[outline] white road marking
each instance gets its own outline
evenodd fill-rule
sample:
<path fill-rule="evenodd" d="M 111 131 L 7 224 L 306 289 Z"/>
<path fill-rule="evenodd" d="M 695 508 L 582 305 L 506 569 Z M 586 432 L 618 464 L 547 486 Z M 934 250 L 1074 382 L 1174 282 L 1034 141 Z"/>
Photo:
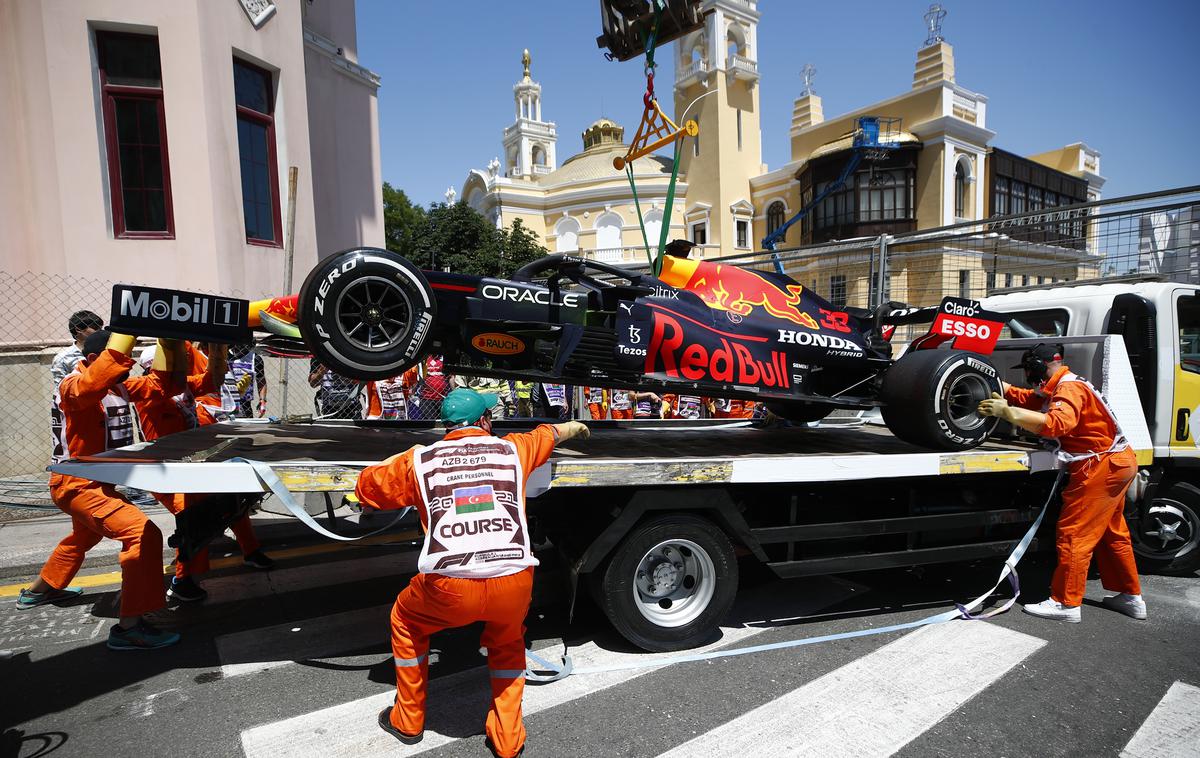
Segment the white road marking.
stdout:
<path fill-rule="evenodd" d="M 1121 758 L 1192 758 L 1200 754 L 1200 688 L 1175 681 L 1167 692 L 1121 753 Z"/>
<path fill-rule="evenodd" d="M 1042 640 L 986 623 L 950 622 L 920 629 L 664 753 L 660 758 L 683 758 L 693 756 L 889 756 L 947 716 L 1045 644 Z"/>
<path fill-rule="evenodd" d="M 323 758 L 415 755 L 455 741 L 466 735 L 480 735 L 491 695 L 486 670 L 481 667 L 430 680 L 428 695 L 429 712 L 423 742 L 407 747 L 379 729 L 376 719 L 379 711 L 394 701 L 394 689 L 342 704 L 242 731 L 241 738 L 246 758 L 274 758 L 316 756 Z M 574 677 L 543 686 L 530 685 L 525 688 L 523 711 L 526 717 L 595 692 L 599 692 L 659 670 L 648 668 Z M 796 586 L 799 606 L 791 609 L 797 615 L 814 613 L 853 594 L 853 584 L 839 580 L 814 579 L 806 587 Z M 677 653 L 635 654 L 608 651 L 591 642 L 568 650 L 577 668 L 606 666 L 636 660 L 672 657 Z M 722 639 L 692 652 L 699 652 L 738 645 L 767 630 L 771 627 L 722 627 Z M 562 649 L 557 646 L 537 651 L 543 658 L 551 658 Z"/>
<path fill-rule="evenodd" d="M 223 677 L 228 678 L 278 667 L 299 661 L 347 654 L 377 646 L 387 648 L 391 605 L 387 604 L 359 610 L 310 619 L 289 622 L 270 627 L 253 629 L 217 637 L 215 642 L 222 665 L 221 670 Z"/>

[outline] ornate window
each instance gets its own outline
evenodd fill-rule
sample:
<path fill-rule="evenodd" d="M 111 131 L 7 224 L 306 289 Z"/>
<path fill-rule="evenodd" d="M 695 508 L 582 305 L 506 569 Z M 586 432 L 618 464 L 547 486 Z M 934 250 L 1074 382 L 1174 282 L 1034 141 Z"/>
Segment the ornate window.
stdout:
<path fill-rule="evenodd" d="M 784 225 L 785 219 L 786 209 L 783 202 L 777 200 L 768 206 L 766 219 L 767 227 L 767 233 L 772 234 Z"/>
<path fill-rule="evenodd" d="M 578 251 L 578 240 L 581 229 L 579 222 L 573 218 L 568 217 L 559 221 L 555 228 L 556 236 L 556 251 L 562 253 Z"/>
<path fill-rule="evenodd" d="M 955 171 L 954 190 L 954 216 L 957 218 L 966 218 L 967 181 L 966 168 L 962 160 L 956 163 Z"/>

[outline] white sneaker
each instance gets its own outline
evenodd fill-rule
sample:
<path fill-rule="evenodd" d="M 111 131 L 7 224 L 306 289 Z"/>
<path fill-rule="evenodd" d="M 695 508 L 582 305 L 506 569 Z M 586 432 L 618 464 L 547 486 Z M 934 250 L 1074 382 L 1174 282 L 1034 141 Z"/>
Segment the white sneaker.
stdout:
<path fill-rule="evenodd" d="M 1067 607 L 1052 598 L 1048 598 L 1040 603 L 1023 605 L 1023 610 L 1032 615 L 1047 619 L 1077 623 L 1081 622 L 1081 611 L 1079 606 Z"/>
<path fill-rule="evenodd" d="M 1102 599 L 1102 606 L 1114 610 L 1135 619 L 1142 620 L 1147 619 L 1147 608 L 1144 599 L 1139 595 L 1133 595 L 1125 593 L 1111 596 L 1107 596 Z"/>

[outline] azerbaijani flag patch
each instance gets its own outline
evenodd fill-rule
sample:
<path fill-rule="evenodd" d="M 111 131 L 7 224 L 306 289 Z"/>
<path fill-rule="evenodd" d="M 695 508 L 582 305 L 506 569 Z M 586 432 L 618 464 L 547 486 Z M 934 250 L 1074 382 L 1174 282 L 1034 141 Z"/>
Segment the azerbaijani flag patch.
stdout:
<path fill-rule="evenodd" d="M 473 487 L 457 488 L 452 491 L 456 515 L 460 515 L 492 510 L 494 509 L 494 491 L 492 485 L 482 485 Z"/>

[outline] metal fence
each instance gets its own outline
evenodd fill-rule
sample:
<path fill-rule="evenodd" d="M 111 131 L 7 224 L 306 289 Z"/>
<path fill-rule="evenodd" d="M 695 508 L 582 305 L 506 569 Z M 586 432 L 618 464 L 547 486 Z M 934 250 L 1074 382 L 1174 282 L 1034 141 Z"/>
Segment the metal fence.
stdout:
<path fill-rule="evenodd" d="M 923 231 L 726 257 L 721 260 L 757 269 L 782 271 L 837 304 L 867 308 L 888 300 L 917 305 L 935 304 L 946 294 L 974 298 L 1009 290 L 1148 273 L 1180 281 L 1200 282 L 1200 186 L 1072 206 L 1036 209 L 1026 213 Z M 71 342 L 66 323 L 71 313 L 85 308 L 107 317 L 112 282 L 75 277 L 0 271 L 0 285 L 10 317 L 0 325 L 0 477 L 43 472 L 50 454 L 49 410 L 53 391 L 49 367 L 56 353 Z M 556 416 L 542 389 L 530 388 L 529 399 L 517 384 L 439 375 L 436 359 L 404 377 L 374 386 L 322 374 L 308 359 L 280 359 L 265 355 L 241 413 L 272 416 L 305 415 L 328 418 L 365 418 L 375 412 L 387 418 L 436 419 L 444 394 L 455 386 L 468 385 L 506 397 L 495 414 Z M 566 388 L 570 417 L 591 418 L 581 388 Z M 250 300 L 264 293 L 249 293 Z"/>

